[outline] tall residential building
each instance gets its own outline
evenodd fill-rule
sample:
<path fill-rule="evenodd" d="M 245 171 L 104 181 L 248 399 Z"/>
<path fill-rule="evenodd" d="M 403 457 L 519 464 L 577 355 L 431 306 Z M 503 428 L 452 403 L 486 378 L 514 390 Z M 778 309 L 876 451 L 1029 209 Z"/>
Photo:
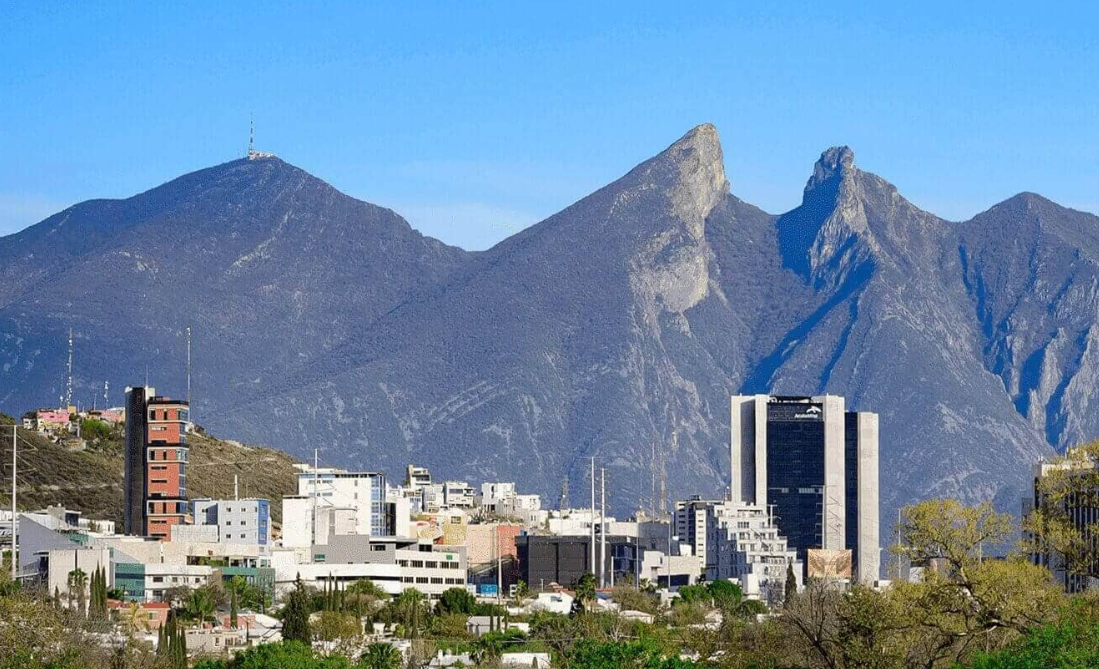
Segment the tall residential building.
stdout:
<path fill-rule="evenodd" d="M 849 550 L 855 578 L 865 583 L 878 579 L 880 567 L 879 528 L 878 415 L 870 412 L 847 412 L 842 396 L 792 397 L 755 395 L 731 397 L 731 500 L 765 508 L 772 507 L 779 532 L 797 552 L 799 561 L 806 563 L 809 550 L 840 551 Z"/>
<path fill-rule="evenodd" d="M 685 544 L 691 547 L 692 554 L 699 557 L 703 564 L 706 564 L 707 552 L 707 527 L 709 514 L 712 508 L 726 502 L 722 500 L 705 500 L 698 496 L 694 496 L 687 500 L 675 502 L 673 513 L 673 528 L 674 538 L 681 544 Z"/>
<path fill-rule="evenodd" d="M 184 523 L 188 513 L 186 490 L 186 466 L 189 450 L 186 439 L 189 406 L 187 402 L 173 400 L 155 395 L 155 389 L 146 386 L 126 389 L 126 437 L 124 503 L 124 530 L 126 534 L 147 536 L 163 540 L 170 539 L 172 526 Z"/>

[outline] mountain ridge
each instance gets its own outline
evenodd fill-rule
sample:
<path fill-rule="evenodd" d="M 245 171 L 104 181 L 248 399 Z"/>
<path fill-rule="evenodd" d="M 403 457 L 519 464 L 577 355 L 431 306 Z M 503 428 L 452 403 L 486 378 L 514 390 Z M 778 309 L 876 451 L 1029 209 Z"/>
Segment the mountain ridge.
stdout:
<path fill-rule="evenodd" d="M 282 446 L 298 454 L 321 442 L 333 463 L 397 471 L 412 460 L 448 477 L 509 477 L 553 500 L 564 477 L 583 479 L 586 458 L 596 455 L 608 468 L 619 509 L 655 503 L 652 482 L 666 477 L 670 494 L 719 493 L 728 478 L 728 395 L 741 392 L 845 395 L 849 406 L 882 414 L 882 513 L 924 495 L 952 495 L 1016 511 L 1032 460 L 1099 432 L 1094 381 L 1099 379 L 1099 312 L 1087 302 L 1099 294 L 1099 219 L 1024 192 L 964 222 L 949 222 L 908 202 L 889 181 L 859 168 L 849 146 L 831 147 L 815 162 L 798 207 L 774 216 L 731 193 L 717 129 L 704 123 L 602 188 L 484 252 L 468 253 L 422 236 L 392 211 L 348 198 L 326 184 L 300 191 L 268 188 L 212 190 L 153 222 L 183 235 L 184 249 L 205 261 L 179 277 L 187 290 L 208 290 L 208 296 L 187 305 L 235 347 L 215 361 L 220 376 L 234 379 L 199 415 L 220 433 Z M 0 301 L 0 361 L 20 369 L 27 351 L 11 342 L 37 325 L 20 321 L 12 301 Z M 71 300 L 89 292 L 90 273 L 59 279 Z M 391 235 L 360 241 L 355 233 L 368 222 Z M 0 386 L 0 406 L 45 393 L 5 394 Z M 251 211 L 240 228 L 217 227 L 241 211 Z M 1026 244 L 993 231 L 1020 225 Z M 129 252 L 157 250 L 156 240 L 143 236 Z M 110 354 L 132 356 L 136 344 L 123 341 Z M 55 339 L 67 313 L 60 308 L 52 321 Z M 208 396 L 216 377 L 207 374 L 199 398 Z M 247 245 L 231 235 L 257 229 Z M 197 228 L 209 236 L 191 241 L 184 234 Z M 258 341 L 235 341 L 232 332 L 246 332 Z M 111 268 L 111 276 L 133 278 L 135 272 Z M 308 235 L 323 228 L 337 241 Z"/>

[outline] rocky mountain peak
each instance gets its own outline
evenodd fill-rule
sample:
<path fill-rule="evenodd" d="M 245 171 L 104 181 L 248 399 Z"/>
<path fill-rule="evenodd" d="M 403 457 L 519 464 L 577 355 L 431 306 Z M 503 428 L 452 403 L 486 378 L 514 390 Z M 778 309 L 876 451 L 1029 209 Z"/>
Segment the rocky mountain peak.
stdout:
<path fill-rule="evenodd" d="M 832 182 L 836 179 L 842 179 L 846 176 L 851 175 L 856 171 L 854 163 L 854 153 L 848 146 L 837 146 L 830 148 L 823 152 L 814 166 L 813 173 L 809 179 L 805 188 L 807 194 L 824 184 Z"/>
<path fill-rule="evenodd" d="M 702 237 L 705 218 L 727 193 L 729 185 L 725 174 L 722 148 L 716 127 L 707 122 L 694 128 L 662 152 L 636 169 L 635 173 L 640 172 L 643 188 L 655 187 L 665 190 L 670 201 L 673 215 L 685 222 L 691 235 L 697 239 Z"/>

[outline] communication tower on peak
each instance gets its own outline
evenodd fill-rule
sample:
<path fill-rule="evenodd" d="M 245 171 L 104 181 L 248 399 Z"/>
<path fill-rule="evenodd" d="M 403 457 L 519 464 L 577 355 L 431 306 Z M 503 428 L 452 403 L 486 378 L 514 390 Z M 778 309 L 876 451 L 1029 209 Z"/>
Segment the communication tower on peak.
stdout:
<path fill-rule="evenodd" d="M 255 149 L 254 138 L 254 114 L 250 119 L 249 144 L 247 157 L 249 161 L 276 157 L 274 153 L 259 151 Z"/>

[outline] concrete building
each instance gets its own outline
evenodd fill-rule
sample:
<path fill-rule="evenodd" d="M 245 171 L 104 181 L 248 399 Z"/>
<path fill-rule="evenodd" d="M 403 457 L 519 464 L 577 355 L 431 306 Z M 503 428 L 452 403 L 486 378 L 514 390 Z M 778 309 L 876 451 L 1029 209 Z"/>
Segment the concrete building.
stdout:
<path fill-rule="evenodd" d="M 1046 503 L 1041 493 L 1040 484 L 1044 479 L 1054 473 L 1083 477 L 1095 477 L 1099 463 L 1087 456 L 1084 450 L 1069 450 L 1065 459 L 1049 461 L 1043 459 L 1034 465 L 1031 496 L 1023 500 L 1022 517 L 1026 518 L 1037 508 L 1041 508 Z M 1030 557 L 1034 564 L 1047 567 L 1052 573 L 1056 582 L 1068 593 L 1079 593 L 1096 587 L 1099 583 L 1099 554 L 1092 550 L 1090 563 L 1070 570 L 1062 554 L 1049 548 L 1048 550 L 1031 552 Z M 1060 512 L 1066 514 L 1071 524 L 1086 544 L 1095 547 L 1099 542 L 1099 510 L 1093 502 L 1098 491 L 1091 489 L 1090 494 L 1070 496 L 1075 502 L 1066 504 Z M 1029 532 L 1024 532 L 1024 539 L 1032 546 L 1039 544 L 1038 538 Z M 1083 487 L 1078 482 L 1073 485 L 1079 488 Z"/>
<path fill-rule="evenodd" d="M 85 602 L 90 594 L 90 580 L 93 573 L 101 567 L 106 571 L 109 589 L 114 586 L 111 564 L 111 554 L 109 549 L 84 546 L 24 518 L 20 522 L 20 532 L 26 532 L 28 536 L 21 536 L 20 543 L 23 550 L 20 554 L 19 579 L 25 583 L 33 581 L 41 584 L 44 593 L 70 595 L 69 574 L 76 570 L 82 571 L 85 577 L 84 586 Z M 72 592 L 74 598 L 78 598 L 80 593 Z"/>
<path fill-rule="evenodd" d="M 457 546 L 438 546 L 412 538 L 392 537 L 373 537 L 365 535 L 334 535 L 327 537 L 326 543 L 313 546 L 310 563 L 301 563 L 297 551 L 277 550 L 272 554 L 278 589 L 284 592 L 292 588 L 298 575 L 307 584 L 322 588 L 326 583 L 343 585 L 357 580 L 368 579 L 390 594 L 398 594 L 406 588 L 414 588 L 434 599 L 450 588 L 466 586 L 467 562 L 464 548 Z"/>
<path fill-rule="evenodd" d="M 429 469 L 425 467 L 421 467 L 409 464 L 406 470 L 406 478 L 404 483 L 404 487 L 416 490 L 432 483 L 431 475 Z"/>
<path fill-rule="evenodd" d="M 595 573 L 592 566 L 598 564 L 600 545 L 597 541 L 595 558 L 590 555 L 591 550 L 590 539 L 579 536 L 546 536 L 522 535 L 515 539 L 519 576 L 532 590 L 544 591 L 554 583 L 571 588 L 584 573 Z M 603 561 L 608 583 L 639 582 L 641 565 L 644 558 L 644 549 L 637 545 L 637 538 L 607 535 L 606 540 L 606 553 Z"/>
<path fill-rule="evenodd" d="M 707 549 L 706 576 L 709 581 L 736 579 L 747 597 L 760 599 L 771 603 L 781 601 L 784 593 L 788 565 L 793 565 L 799 589 L 802 581 L 803 566 L 794 550 L 780 533 L 776 524 L 763 507 L 736 502 L 723 502 L 707 509 Z"/>
<path fill-rule="evenodd" d="M 878 414 L 846 411 L 842 396 L 784 397 L 756 395 L 731 397 L 731 500 L 763 508 L 774 507 L 778 530 L 796 551 L 800 561 L 806 564 L 809 550 L 824 551 L 818 555 L 832 555 L 849 550 L 854 577 L 865 584 L 878 580 L 880 568 L 878 480 Z"/>
<path fill-rule="evenodd" d="M 705 566 L 707 555 L 706 549 L 707 541 L 707 521 L 712 509 L 716 506 L 722 504 L 725 500 L 705 500 L 697 495 L 688 500 L 675 502 L 673 513 L 673 540 L 689 547 L 690 553 L 700 558 Z"/>
<path fill-rule="evenodd" d="M 387 536 L 395 534 L 397 527 L 396 503 L 387 504 L 387 490 L 386 475 L 375 472 L 352 472 L 331 468 L 314 468 L 298 464 L 298 495 L 283 497 L 283 546 L 307 547 L 315 540 L 332 533 L 352 533 L 368 536 Z M 318 521 L 314 529 L 314 515 Z"/>
<path fill-rule="evenodd" d="M 186 486 L 186 472 L 189 450 L 186 440 L 189 411 L 188 403 L 155 396 L 155 389 L 146 386 L 126 389 L 126 438 L 124 496 L 124 530 L 126 534 L 148 536 L 163 540 L 171 539 L 171 526 L 186 523 L 188 510 Z"/>
<path fill-rule="evenodd" d="M 192 499 L 192 515 L 196 527 L 211 526 L 217 528 L 217 541 L 224 541 L 234 543 L 255 543 L 261 545 L 270 544 L 270 511 L 268 499 L 249 498 L 248 499 L 228 500 Z"/>

